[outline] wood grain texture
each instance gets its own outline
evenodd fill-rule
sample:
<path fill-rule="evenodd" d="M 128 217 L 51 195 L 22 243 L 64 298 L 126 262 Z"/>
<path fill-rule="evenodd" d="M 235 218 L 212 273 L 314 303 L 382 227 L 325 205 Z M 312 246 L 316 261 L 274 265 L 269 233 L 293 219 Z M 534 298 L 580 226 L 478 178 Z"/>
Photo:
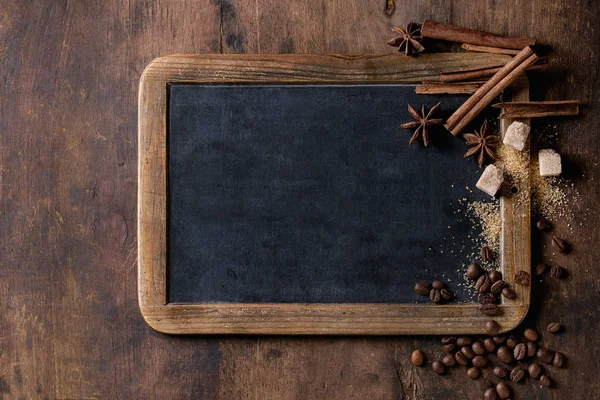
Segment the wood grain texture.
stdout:
<path fill-rule="evenodd" d="M 331 83 L 335 84 L 358 83 L 405 83 L 433 79 L 442 71 L 451 68 L 483 68 L 511 58 L 497 55 L 440 53 L 424 55 L 414 58 L 397 54 L 387 55 L 175 55 L 155 59 L 145 69 L 140 81 L 138 112 L 139 179 L 138 196 L 138 279 L 140 308 L 146 321 L 157 331 L 175 334 L 327 334 L 331 335 L 428 334 L 483 334 L 488 318 L 480 313 L 478 304 L 436 306 L 432 305 L 334 304 L 167 304 L 167 85 L 174 82 L 213 83 L 217 82 L 258 83 Z M 530 271 L 530 256 L 529 203 L 514 204 L 503 201 L 503 259 L 500 267 L 508 284 L 516 270 Z M 529 307 L 529 290 L 518 290 L 520 296 L 501 307 L 500 315 L 495 317 L 505 332 L 514 328 L 523 320 Z M 526 81 L 513 89 L 515 100 L 528 100 L 529 88 Z"/>
<path fill-rule="evenodd" d="M 539 43 L 553 48 L 550 68 L 531 74 L 532 100 L 580 99 L 583 105 L 580 118 L 533 120 L 533 128 L 561 153 L 568 167 L 571 220 L 553 219 L 554 233 L 569 239 L 574 249 L 569 255 L 553 254 L 548 236 L 533 232 L 533 263 L 541 260 L 569 267 L 569 280 L 534 279 L 530 316 L 524 325 L 543 331 L 549 322 L 560 321 L 566 328 L 561 335 L 542 334 L 542 343 L 567 354 L 568 368 L 548 369 L 557 386 L 548 390 L 529 383 L 517 386 L 519 399 L 584 399 L 599 391 L 597 355 L 600 281 L 595 277 L 600 220 L 596 212 L 600 197 L 598 155 L 600 143 L 599 77 L 597 67 L 600 18 L 592 2 L 532 0 L 518 10 L 507 1 L 397 1 L 391 18 L 383 12 L 384 2 L 353 0 L 279 2 L 271 0 L 142 1 L 138 0 L 104 2 L 39 0 L 34 7 L 28 2 L 4 0 L 0 13 L 0 228 L 2 255 L 0 259 L 1 343 L 0 392 L 5 399 L 165 399 L 436 399 L 481 399 L 484 382 L 467 380 L 463 368 L 452 369 L 446 377 L 438 377 L 428 368 L 413 368 L 409 361 L 411 351 L 418 346 L 431 360 L 443 356 L 438 337 L 173 337 L 154 332 L 142 319 L 137 305 L 136 237 L 136 113 L 138 82 L 145 65 L 158 56 L 175 53 L 389 53 L 390 27 L 428 18 L 511 36 L 538 38 Z"/>

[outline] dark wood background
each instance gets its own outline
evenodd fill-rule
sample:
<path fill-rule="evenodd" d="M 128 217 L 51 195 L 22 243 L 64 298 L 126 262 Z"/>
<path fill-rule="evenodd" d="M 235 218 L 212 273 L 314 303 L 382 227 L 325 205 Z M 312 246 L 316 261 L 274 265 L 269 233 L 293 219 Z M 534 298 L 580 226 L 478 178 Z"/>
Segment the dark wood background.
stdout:
<path fill-rule="evenodd" d="M 428 369 L 413 369 L 407 360 L 413 347 L 423 348 L 430 355 L 442 354 L 437 338 L 415 337 L 370 338 L 204 337 L 171 337 L 151 331 L 138 312 L 136 293 L 136 114 L 138 80 L 145 65 L 157 56 L 173 53 L 326 53 L 389 52 L 390 26 L 428 18 L 505 34 L 533 36 L 553 49 L 552 69 L 534 81 L 533 99 L 580 99 L 585 103 L 581 119 L 552 121 L 548 129 L 559 134 L 558 148 L 586 177 L 574 180 L 581 199 L 572 205 L 579 216 L 572 225 L 573 255 L 557 260 L 570 268 L 570 279 L 559 282 L 547 280 L 535 288 L 535 302 L 529 324 L 541 326 L 558 319 L 568 327 L 561 336 L 544 335 L 544 343 L 567 354 L 569 368 L 551 372 L 557 383 L 556 390 L 541 389 L 531 383 L 520 385 L 517 398 L 589 398 L 600 390 L 597 376 L 600 365 L 598 325 L 600 282 L 597 263 L 600 219 L 595 213 L 599 200 L 597 180 L 600 122 L 598 98 L 599 83 L 598 52 L 600 16 L 593 1 L 558 0 L 508 1 L 399 1 L 391 18 L 383 12 L 385 0 L 307 1 L 238 0 L 162 1 L 39 1 L 3 0 L 0 9 L 0 273 L 0 393 L 6 398 L 86 399 L 90 398 L 323 399 L 390 399 L 481 398 L 483 381 L 470 382 L 458 368 L 446 377 L 438 377 Z M 569 232 L 565 222 L 555 221 L 557 232 Z"/>

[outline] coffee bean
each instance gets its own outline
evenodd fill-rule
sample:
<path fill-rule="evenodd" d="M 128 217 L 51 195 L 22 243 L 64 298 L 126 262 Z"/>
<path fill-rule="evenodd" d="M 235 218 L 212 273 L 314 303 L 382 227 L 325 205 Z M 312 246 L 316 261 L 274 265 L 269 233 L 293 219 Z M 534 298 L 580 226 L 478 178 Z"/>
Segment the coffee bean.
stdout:
<path fill-rule="evenodd" d="M 528 286 L 530 283 L 530 274 L 525 271 L 520 270 L 522 271 L 517 271 L 514 275 L 514 279 L 515 283 L 516 283 L 523 286 Z"/>
<path fill-rule="evenodd" d="M 535 343 L 535 342 L 528 341 L 526 344 L 527 350 L 527 357 L 533 357 L 536 355 L 537 347 Z"/>
<path fill-rule="evenodd" d="M 455 359 L 459 365 L 467 365 L 469 361 L 464 355 L 462 352 L 458 351 L 455 355 Z"/>
<path fill-rule="evenodd" d="M 557 333 L 561 328 L 561 324 L 557 322 L 553 322 L 549 324 L 547 328 L 547 331 L 551 333 Z"/>
<path fill-rule="evenodd" d="M 494 256 L 494 252 L 488 247 L 487 246 L 483 246 L 480 251 L 480 255 L 483 260 L 488 261 L 489 261 L 493 260 Z"/>
<path fill-rule="evenodd" d="M 475 289 L 480 293 L 485 293 L 490 290 L 491 285 L 491 281 L 488 276 L 484 274 L 477 281 L 475 285 Z"/>
<path fill-rule="evenodd" d="M 443 363 L 441 361 L 437 360 L 432 363 L 432 369 L 435 373 L 440 374 L 446 373 L 445 372 L 445 367 Z"/>
<path fill-rule="evenodd" d="M 533 378 L 537 378 L 536 379 L 540 376 L 542 372 L 542 368 L 540 364 L 533 362 L 535 363 L 530 364 L 528 368 L 529 375 Z"/>
<path fill-rule="evenodd" d="M 495 386 L 494 382 L 492 382 L 489 378 L 488 380 L 487 375 L 484 380 L 484 384 L 485 386 L 490 388 L 494 388 Z"/>
<path fill-rule="evenodd" d="M 431 289 L 430 285 L 427 282 L 421 281 L 415 284 L 414 290 L 417 294 L 422 295 L 429 295 Z"/>
<path fill-rule="evenodd" d="M 509 387 L 506 383 L 502 382 L 499 382 L 496 386 L 496 390 L 500 399 L 506 399 L 510 397 L 511 392 Z"/>
<path fill-rule="evenodd" d="M 493 320 L 490 320 L 486 322 L 485 328 L 486 332 L 490 335 L 496 335 L 499 333 L 500 329 L 500 327 L 497 321 Z"/>
<path fill-rule="evenodd" d="M 447 355 L 442 358 L 442 363 L 446 366 L 450 368 L 454 367 L 456 364 L 456 360 L 454 356 L 450 354 Z"/>
<path fill-rule="evenodd" d="M 472 367 L 468 369 L 466 374 L 470 379 L 474 380 L 479 378 L 481 374 L 481 370 L 477 367 Z"/>
<path fill-rule="evenodd" d="M 506 338 L 506 336 L 502 335 L 497 335 L 492 338 L 496 344 L 501 344 L 505 342 Z"/>
<path fill-rule="evenodd" d="M 472 340 L 470 337 L 466 336 L 461 336 L 457 338 L 456 343 L 459 347 L 467 346 L 472 344 Z"/>
<path fill-rule="evenodd" d="M 471 359 L 472 359 L 476 356 L 471 347 L 469 346 L 465 346 L 461 348 L 461 351 L 466 358 L 470 360 Z"/>
<path fill-rule="evenodd" d="M 513 355 L 511 350 L 506 346 L 501 346 L 497 351 L 497 356 L 499 360 L 503 362 L 508 364 L 512 362 L 513 360 Z"/>
<path fill-rule="evenodd" d="M 442 282 L 438 280 L 434 280 L 432 283 L 432 285 L 433 289 L 437 289 L 440 290 L 446 287 L 446 285 Z"/>
<path fill-rule="evenodd" d="M 454 343 L 450 343 L 448 344 L 443 346 L 444 350 L 449 353 L 453 353 L 457 351 L 458 350 L 458 346 Z"/>
<path fill-rule="evenodd" d="M 498 312 L 498 307 L 497 305 L 493 303 L 488 303 L 490 304 L 481 304 L 479 308 L 480 312 L 485 315 L 492 316 L 497 314 Z"/>
<path fill-rule="evenodd" d="M 514 358 L 518 361 L 522 361 L 526 357 L 527 353 L 526 345 L 524 343 L 521 343 L 517 344 L 513 351 Z"/>
<path fill-rule="evenodd" d="M 525 376 L 525 372 L 521 367 L 517 366 L 511 370 L 510 377 L 511 381 L 516 382 L 518 382 L 522 380 Z"/>
<path fill-rule="evenodd" d="M 496 298 L 493 294 L 489 293 L 483 293 L 478 295 L 478 300 L 480 304 L 495 304 L 497 303 L 497 299 Z"/>
<path fill-rule="evenodd" d="M 509 335 L 507 339 L 507 345 L 510 349 L 514 349 L 519 343 L 519 342 L 514 335 Z"/>
<path fill-rule="evenodd" d="M 539 263 L 536 267 L 536 275 L 539 276 L 543 275 L 547 268 L 547 265 L 544 263 Z"/>
<path fill-rule="evenodd" d="M 466 274 L 469 279 L 475 279 L 481 275 L 482 271 L 480 265 L 474 262 L 473 262 L 468 266 Z"/>
<path fill-rule="evenodd" d="M 537 341 L 538 339 L 538 334 L 534 329 L 528 328 L 524 330 L 524 336 L 527 340 L 532 341 Z"/>
<path fill-rule="evenodd" d="M 498 395 L 495 388 L 488 388 L 484 393 L 484 397 L 483 395 L 484 400 L 498 400 Z"/>
<path fill-rule="evenodd" d="M 551 243 L 553 248 L 557 251 L 561 253 L 565 253 L 569 251 L 569 246 L 564 240 L 557 237 L 553 237 Z"/>
<path fill-rule="evenodd" d="M 490 290 L 491 293 L 496 295 L 501 293 L 503 291 L 502 290 L 506 284 L 505 281 L 501 280 L 497 280 L 499 281 L 494 282 L 491 287 Z"/>
<path fill-rule="evenodd" d="M 457 339 L 457 337 L 455 336 L 450 336 L 448 337 L 443 337 L 441 340 L 442 344 L 445 344 L 456 343 Z"/>
<path fill-rule="evenodd" d="M 557 279 L 561 279 L 565 276 L 566 272 L 564 268 L 556 265 L 552 267 L 550 273 L 552 277 Z"/>
<path fill-rule="evenodd" d="M 472 362 L 473 366 L 478 367 L 484 367 L 487 363 L 487 358 L 484 357 L 480 355 L 473 357 Z"/>
<path fill-rule="evenodd" d="M 432 289 L 430 292 L 430 300 L 435 303 L 440 303 L 442 299 L 441 296 L 440 291 L 437 289 Z"/>
<path fill-rule="evenodd" d="M 560 368 L 563 366 L 564 360 L 564 356 L 562 353 L 558 352 L 556 352 L 553 359 L 552 363 L 555 367 Z"/>
<path fill-rule="evenodd" d="M 554 352 L 551 350 L 547 349 L 543 347 L 540 347 L 537 352 L 536 354 L 536 358 L 545 363 L 548 364 L 552 363 L 554 356 Z"/>
<path fill-rule="evenodd" d="M 485 354 L 486 350 L 486 349 L 484 345 L 481 341 L 477 341 L 472 344 L 472 349 L 474 353 L 478 355 L 482 355 Z"/>
<path fill-rule="evenodd" d="M 500 271 L 494 270 L 490 272 L 489 273 L 488 275 L 492 283 L 494 283 L 500 280 L 502 280 L 502 274 Z"/>
<path fill-rule="evenodd" d="M 516 299 L 517 295 L 515 291 L 508 287 L 504 287 L 501 292 L 504 297 L 508 299 Z"/>
<path fill-rule="evenodd" d="M 508 375 L 508 371 L 504 368 L 499 366 L 495 366 L 493 370 L 493 374 L 497 377 L 501 379 L 505 379 Z"/>
<path fill-rule="evenodd" d="M 542 217 L 542 218 L 539 219 L 536 225 L 537 229 L 542 231 L 550 229 L 551 225 L 549 221 Z"/>
<path fill-rule="evenodd" d="M 487 352 L 491 353 L 495 351 L 496 349 L 496 344 L 492 338 L 486 338 L 483 343 L 485 348 Z"/>
<path fill-rule="evenodd" d="M 547 387 L 550 387 L 552 384 L 553 383 L 551 378 L 546 375 L 541 375 L 540 378 L 540 385 Z"/>
<path fill-rule="evenodd" d="M 454 298 L 454 294 L 446 288 L 444 288 L 440 290 L 440 294 L 443 299 L 449 301 L 453 299 Z"/>
<path fill-rule="evenodd" d="M 411 357 L 411 363 L 416 366 L 420 366 L 423 364 L 424 360 L 424 356 L 422 352 L 418 349 L 416 349 L 412 352 Z"/>

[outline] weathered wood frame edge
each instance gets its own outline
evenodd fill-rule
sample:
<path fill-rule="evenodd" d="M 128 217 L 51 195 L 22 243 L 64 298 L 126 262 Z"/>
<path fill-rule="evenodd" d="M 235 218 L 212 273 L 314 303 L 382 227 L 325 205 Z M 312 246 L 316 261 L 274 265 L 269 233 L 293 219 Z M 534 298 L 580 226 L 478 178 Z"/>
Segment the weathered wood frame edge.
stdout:
<path fill-rule="evenodd" d="M 404 334 L 479 334 L 485 332 L 484 325 L 490 318 L 481 314 L 476 304 L 448 305 L 322 304 L 167 304 L 167 145 L 167 83 L 172 82 L 222 83 L 332 83 L 337 84 L 360 83 L 417 83 L 437 79 L 441 71 L 485 67 L 504 63 L 510 58 L 505 55 L 461 53 L 424 54 L 414 58 L 396 55 L 173 55 L 155 59 L 146 68 L 140 80 L 138 114 L 138 298 L 143 317 L 150 326 L 158 331 L 171 334 L 258 334 L 381 335 Z M 510 285 L 517 270 L 530 271 L 530 210 L 528 202 L 513 202 L 509 197 L 501 200 L 502 218 L 502 272 Z M 495 317 L 505 332 L 519 325 L 527 313 L 530 300 L 530 288 L 512 284 L 518 295 L 516 300 L 505 299 L 501 306 L 502 314 Z M 512 89 L 512 100 L 529 100 L 528 81 L 521 80 Z M 500 123 L 503 133 L 511 120 L 504 120 Z"/>

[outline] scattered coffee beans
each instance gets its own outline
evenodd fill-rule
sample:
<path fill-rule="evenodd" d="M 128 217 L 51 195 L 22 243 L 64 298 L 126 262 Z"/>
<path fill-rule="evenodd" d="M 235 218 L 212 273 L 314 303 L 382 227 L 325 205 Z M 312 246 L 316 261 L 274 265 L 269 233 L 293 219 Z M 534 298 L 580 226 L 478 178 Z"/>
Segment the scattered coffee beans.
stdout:
<path fill-rule="evenodd" d="M 520 382 L 525 376 L 525 372 L 521 367 L 517 366 L 511 370 L 510 377 L 511 381 L 516 382 Z"/>
<path fill-rule="evenodd" d="M 524 360 L 527 355 L 527 349 L 525 344 L 523 343 L 518 343 L 514 349 L 513 353 L 514 357 L 517 361 L 521 361 Z"/>
<path fill-rule="evenodd" d="M 569 248 L 568 244 L 563 240 L 557 237 L 553 237 L 551 243 L 553 248 L 557 251 L 561 253 L 565 253 L 568 252 Z"/>
<path fill-rule="evenodd" d="M 480 251 L 480 255 L 483 260 L 488 261 L 489 261 L 493 260 L 494 256 L 494 252 L 488 247 L 487 246 L 483 246 Z"/>
<path fill-rule="evenodd" d="M 563 366 L 564 360 L 564 356 L 562 353 L 558 352 L 556 352 L 553 359 L 552 363 L 555 367 L 560 368 Z"/>
<path fill-rule="evenodd" d="M 471 347 L 469 346 L 465 346 L 461 348 L 461 351 L 466 358 L 470 360 L 474 358 L 476 356 Z"/>
<path fill-rule="evenodd" d="M 537 352 L 536 354 L 536 358 L 541 361 L 547 364 L 548 364 L 552 363 L 554 356 L 554 352 L 551 350 L 547 349 L 543 347 L 540 347 Z"/>
<path fill-rule="evenodd" d="M 514 276 L 514 282 L 518 284 L 524 286 L 528 286 L 530 283 L 530 276 L 528 272 L 520 270 L 522 271 L 517 271 Z"/>
<path fill-rule="evenodd" d="M 421 281 L 415 284 L 414 290 L 417 294 L 422 295 L 429 295 L 431 289 L 430 285 L 427 282 Z"/>
<path fill-rule="evenodd" d="M 497 280 L 497 281 L 493 283 L 490 289 L 490 292 L 493 294 L 499 294 L 503 291 L 502 290 L 506 284 L 505 281 L 501 280 Z"/>
<path fill-rule="evenodd" d="M 484 393 L 484 400 L 496 400 L 498 399 L 498 395 L 495 388 L 488 388 Z"/>
<path fill-rule="evenodd" d="M 541 375 L 540 378 L 540 385 L 547 387 L 550 387 L 552 384 L 552 380 L 546 375 Z"/>
<path fill-rule="evenodd" d="M 496 389 L 498 396 L 502 399 L 508 399 L 510 396 L 511 392 L 509 387 L 506 383 L 502 382 L 500 382 L 496 385 Z"/>
<path fill-rule="evenodd" d="M 486 349 L 484 345 L 481 341 L 477 341 L 473 343 L 472 348 L 473 352 L 477 355 L 481 355 L 485 354 L 486 350 Z"/>
<path fill-rule="evenodd" d="M 528 368 L 529 375 L 533 378 L 537 379 L 541 374 L 542 372 L 542 368 L 540 364 L 533 362 L 535 363 L 530 364 Z"/>
<path fill-rule="evenodd" d="M 458 351 L 457 353 L 456 351 L 455 358 L 456 362 L 461 365 L 467 365 L 469 361 L 464 355 L 462 352 Z"/>
<path fill-rule="evenodd" d="M 550 222 L 544 218 L 540 218 L 537 223 L 536 226 L 538 230 L 543 230 L 541 231 L 548 230 L 549 230 L 551 226 Z"/>
<path fill-rule="evenodd" d="M 496 304 L 497 301 L 495 296 L 493 294 L 489 293 L 483 293 L 478 295 L 478 300 L 480 304 Z"/>
<path fill-rule="evenodd" d="M 446 285 L 442 282 L 438 280 L 434 280 L 432 284 L 433 289 L 441 290 L 442 289 L 446 287 Z"/>
<path fill-rule="evenodd" d="M 453 299 L 454 298 L 454 294 L 446 288 L 444 288 L 440 290 L 440 294 L 441 296 L 444 300 L 449 301 Z"/>
<path fill-rule="evenodd" d="M 485 328 L 486 332 L 490 335 L 496 335 L 499 333 L 500 329 L 500 327 L 497 321 L 493 320 L 490 320 L 486 322 Z"/>
<path fill-rule="evenodd" d="M 472 362 L 473 366 L 478 367 L 484 367 L 487 363 L 487 358 L 484 357 L 480 355 L 479 356 L 475 356 L 472 360 Z"/>
<path fill-rule="evenodd" d="M 499 360 L 503 362 L 508 364 L 512 362 L 513 360 L 513 355 L 511 350 L 506 346 L 501 346 L 497 351 L 497 356 Z"/>
<path fill-rule="evenodd" d="M 496 344 L 492 338 L 486 338 L 483 343 L 486 351 L 490 353 L 494 352 L 496 349 Z"/>
<path fill-rule="evenodd" d="M 504 297 L 508 299 L 516 299 L 517 295 L 515 291 L 508 287 L 504 287 L 501 292 Z"/>
<path fill-rule="evenodd" d="M 447 355 L 442 358 L 442 363 L 447 367 L 451 368 L 455 366 L 456 364 L 456 360 L 454 356 L 450 354 Z"/>
<path fill-rule="evenodd" d="M 437 360 L 432 363 L 432 369 L 435 373 L 440 374 L 446 373 L 445 372 L 445 367 L 443 363 L 441 361 Z"/>
<path fill-rule="evenodd" d="M 551 333 L 557 333 L 561 328 L 561 324 L 557 322 L 553 322 L 549 324 L 547 328 L 547 331 Z"/>
<path fill-rule="evenodd" d="M 537 349 L 535 342 L 532 342 L 530 341 L 526 343 L 527 351 L 527 357 L 535 357 Z"/>
<path fill-rule="evenodd" d="M 443 346 L 444 350 L 449 353 L 454 353 L 458 350 L 458 346 L 454 343 L 450 343 L 448 344 Z"/>
<path fill-rule="evenodd" d="M 486 304 L 481 304 L 479 308 L 480 312 L 485 315 L 492 316 L 497 314 L 498 312 L 498 307 L 496 304 L 492 303 L 488 303 Z"/>
<path fill-rule="evenodd" d="M 480 265 L 474 262 L 468 266 L 466 274 L 469 279 L 475 279 L 481 275 L 482 271 Z"/>
<path fill-rule="evenodd" d="M 519 343 L 519 342 L 514 335 L 509 335 L 506 342 L 507 346 L 511 349 L 514 349 Z"/>
<path fill-rule="evenodd" d="M 565 273 L 565 269 L 562 267 L 556 265 L 552 267 L 550 273 L 552 277 L 557 279 L 561 279 L 564 277 Z"/>
<path fill-rule="evenodd" d="M 506 336 L 502 335 L 497 335 L 492 338 L 496 344 L 501 344 L 505 342 L 506 338 Z"/>
<path fill-rule="evenodd" d="M 489 275 L 483 274 L 485 275 L 480 276 L 475 285 L 475 289 L 480 293 L 484 293 L 488 292 L 491 286 L 491 281 L 488 276 Z"/>
<path fill-rule="evenodd" d="M 457 337 L 455 336 L 451 336 L 449 337 L 443 337 L 441 340 L 442 344 L 447 344 L 456 343 L 457 339 Z"/>
<path fill-rule="evenodd" d="M 412 352 L 411 357 L 411 363 L 416 366 L 420 366 L 423 364 L 424 360 L 424 356 L 422 352 L 418 349 L 416 349 Z"/>
<path fill-rule="evenodd" d="M 494 270 L 490 272 L 489 273 L 488 275 L 492 283 L 494 283 L 502 279 L 502 274 L 500 271 Z"/>
<path fill-rule="evenodd" d="M 544 263 L 539 263 L 536 267 L 536 275 L 539 276 L 543 275 L 547 268 L 547 265 Z"/>
<path fill-rule="evenodd" d="M 456 343 L 457 345 L 461 347 L 470 345 L 472 344 L 472 340 L 470 337 L 466 336 L 461 336 L 457 338 Z"/>
<path fill-rule="evenodd" d="M 493 370 L 493 374 L 497 377 L 501 379 L 503 379 L 507 377 L 508 375 L 508 371 L 504 368 L 499 366 L 495 366 Z"/>
<path fill-rule="evenodd" d="M 466 374 L 470 379 L 474 380 L 479 378 L 481 374 L 481 370 L 477 367 L 472 367 L 468 369 Z"/>
<path fill-rule="evenodd" d="M 536 341 L 538 340 L 538 336 L 537 332 L 534 329 L 528 328 L 524 330 L 524 336 L 527 340 L 532 341 Z"/>
<path fill-rule="evenodd" d="M 437 304 L 438 303 L 440 303 L 442 299 L 440 292 L 440 290 L 436 289 L 432 289 L 430 292 L 429 296 L 431 301 Z"/>

